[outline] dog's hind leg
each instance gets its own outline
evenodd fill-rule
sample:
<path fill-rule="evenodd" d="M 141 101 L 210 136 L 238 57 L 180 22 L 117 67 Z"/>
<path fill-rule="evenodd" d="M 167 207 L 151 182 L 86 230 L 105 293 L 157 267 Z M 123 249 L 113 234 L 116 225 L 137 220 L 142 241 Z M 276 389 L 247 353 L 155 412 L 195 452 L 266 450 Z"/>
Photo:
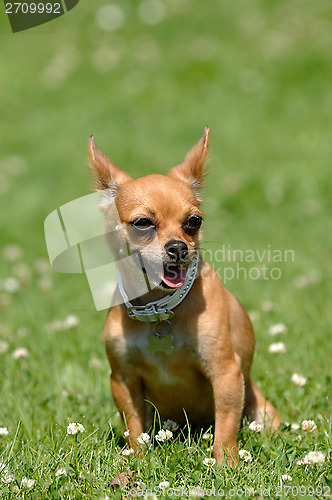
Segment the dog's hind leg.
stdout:
<path fill-rule="evenodd" d="M 281 421 L 277 411 L 271 403 L 265 399 L 262 393 L 253 379 L 249 377 L 245 384 L 245 406 L 243 414 L 243 417 L 245 417 L 250 421 L 254 420 L 258 423 L 262 424 L 265 426 L 271 426 L 276 429 Z"/>

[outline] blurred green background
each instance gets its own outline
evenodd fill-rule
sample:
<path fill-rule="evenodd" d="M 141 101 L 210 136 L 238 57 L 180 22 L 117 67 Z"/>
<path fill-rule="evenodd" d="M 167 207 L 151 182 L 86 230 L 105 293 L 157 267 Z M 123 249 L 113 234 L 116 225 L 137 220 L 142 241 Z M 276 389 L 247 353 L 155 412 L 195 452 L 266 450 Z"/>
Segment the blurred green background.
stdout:
<path fill-rule="evenodd" d="M 35 421 L 40 429 L 51 422 L 64 423 L 68 417 L 89 417 L 94 426 L 106 421 L 111 412 L 107 364 L 103 350 L 102 332 L 106 311 L 96 313 L 85 276 L 57 274 L 48 267 L 43 227 L 44 218 L 59 206 L 91 192 L 91 181 L 87 165 L 87 144 L 92 132 L 100 149 L 134 177 L 154 172 L 163 173 L 182 159 L 189 148 L 198 140 L 207 124 L 211 131 L 211 156 L 203 207 L 205 214 L 203 248 L 214 252 L 224 244 L 236 249 L 293 249 L 296 261 L 279 264 L 283 276 L 278 280 L 232 280 L 226 284 L 250 310 L 254 309 L 257 349 L 254 370 L 256 378 L 269 386 L 269 394 L 285 419 L 331 411 L 327 393 L 331 390 L 331 271 L 332 31 L 332 13 L 330 0 L 229 1 L 155 0 L 111 2 L 97 0 L 80 3 L 69 13 L 47 24 L 12 35 L 2 4 L 0 8 L 0 159 L 1 225 L 0 338 L 6 346 L 1 358 L 2 403 L 0 407 L 0 425 L 15 426 L 22 417 L 33 435 Z M 287 326 L 288 334 L 280 339 L 286 343 L 287 352 L 278 356 L 268 353 L 268 326 L 281 322 Z M 49 327 L 57 320 L 63 320 L 69 313 L 78 316 L 79 325 L 65 329 Z M 310 379 L 306 388 L 294 388 L 289 382 L 294 370 Z M 29 356 L 18 361 L 11 354 L 19 347 L 27 347 Z M 18 256 L 12 256 L 10 244 L 18 245 Z"/>

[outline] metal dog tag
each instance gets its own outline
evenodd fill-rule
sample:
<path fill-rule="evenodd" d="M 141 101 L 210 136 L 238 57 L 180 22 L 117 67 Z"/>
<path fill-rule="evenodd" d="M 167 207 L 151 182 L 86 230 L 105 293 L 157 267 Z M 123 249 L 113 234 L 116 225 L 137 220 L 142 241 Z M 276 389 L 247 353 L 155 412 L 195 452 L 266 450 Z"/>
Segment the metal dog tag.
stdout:
<path fill-rule="evenodd" d="M 170 354 L 173 352 L 173 348 L 172 341 L 173 343 L 173 338 L 171 334 L 168 334 L 164 336 L 157 336 L 156 334 L 152 333 L 148 335 L 148 340 L 149 344 L 148 346 L 148 350 L 150 354 L 155 354 L 159 352 L 161 353 Z"/>

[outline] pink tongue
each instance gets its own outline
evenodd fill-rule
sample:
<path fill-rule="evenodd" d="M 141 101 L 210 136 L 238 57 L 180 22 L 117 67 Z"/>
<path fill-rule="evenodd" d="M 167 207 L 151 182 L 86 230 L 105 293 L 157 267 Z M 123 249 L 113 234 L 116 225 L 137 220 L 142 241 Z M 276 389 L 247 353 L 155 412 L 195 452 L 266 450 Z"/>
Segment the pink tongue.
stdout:
<path fill-rule="evenodd" d="M 164 270 L 164 274 L 162 277 L 163 282 L 167 285 L 173 288 L 180 287 L 184 283 L 186 275 L 186 269 L 176 266 L 169 266 Z"/>

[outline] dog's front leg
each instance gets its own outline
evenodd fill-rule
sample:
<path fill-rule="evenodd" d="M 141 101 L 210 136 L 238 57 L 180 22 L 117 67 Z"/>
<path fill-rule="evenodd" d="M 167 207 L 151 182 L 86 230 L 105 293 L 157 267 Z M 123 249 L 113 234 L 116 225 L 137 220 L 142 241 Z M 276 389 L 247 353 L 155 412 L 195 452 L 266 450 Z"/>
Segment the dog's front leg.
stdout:
<path fill-rule="evenodd" d="M 145 419 L 144 396 L 142 386 L 139 379 L 135 378 L 130 378 L 122 376 L 122 374 L 112 373 L 111 378 L 111 389 L 114 401 L 120 413 L 125 431 L 129 431 L 129 435 L 126 439 L 129 446 L 136 450 L 137 447 L 137 437 L 144 431 Z"/>
<path fill-rule="evenodd" d="M 215 405 L 215 431 L 213 447 L 213 454 L 219 465 L 228 461 L 232 467 L 238 460 L 238 456 L 236 444 L 244 402 L 244 385 L 243 378 L 238 361 L 229 361 L 221 373 L 215 373 L 212 379 L 212 383 Z"/>

